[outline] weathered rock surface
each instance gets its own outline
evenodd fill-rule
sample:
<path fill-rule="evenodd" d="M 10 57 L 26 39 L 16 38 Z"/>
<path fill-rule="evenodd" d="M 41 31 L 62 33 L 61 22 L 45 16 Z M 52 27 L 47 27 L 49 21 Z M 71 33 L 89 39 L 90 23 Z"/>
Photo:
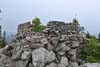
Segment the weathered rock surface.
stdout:
<path fill-rule="evenodd" d="M 32 53 L 32 61 L 33 61 L 33 64 L 34 66 L 38 66 L 39 65 L 39 66 L 43 66 L 44 67 L 44 66 L 46 63 L 49 63 L 55 60 L 55 53 L 53 51 L 49 52 L 48 50 L 45 49 L 45 48 L 40 48 L 33 51 Z M 41 63 L 41 64 L 40 63 Z M 40 64 L 40 65 L 39 64 Z"/>
<path fill-rule="evenodd" d="M 25 52 L 27 51 L 23 52 L 21 58 L 22 60 L 26 60 L 30 58 L 31 56 L 31 52 L 27 52 L 29 51 Z"/>
<path fill-rule="evenodd" d="M 58 67 L 57 64 L 53 63 L 50 63 L 52 64 L 45 66 L 48 67 Z"/>
<path fill-rule="evenodd" d="M 45 29 L 41 32 L 36 33 L 36 32 L 33 31 L 32 26 L 29 22 L 22 24 L 21 23 L 18 27 L 18 31 L 16 35 L 16 38 L 4 48 L 0 49 L 0 67 L 78 67 L 81 62 L 77 61 L 77 60 L 81 59 L 80 56 L 79 50 L 81 47 L 86 45 L 85 39 L 79 34 L 78 26 L 77 24 L 69 23 L 67 24 L 63 22 L 53 21 L 52 21 L 48 23 L 46 29 Z"/>
<path fill-rule="evenodd" d="M 60 66 L 58 67 L 64 67 L 68 66 L 68 59 L 65 57 L 61 57 L 61 60 L 59 65 L 62 65 Z"/>
<path fill-rule="evenodd" d="M 46 60 L 45 62 L 46 56 L 49 52 L 50 51 L 48 51 L 44 48 L 40 48 L 35 50 L 32 52 L 32 57 L 33 65 L 36 67 L 39 65 L 39 66 L 44 67 Z"/>
<path fill-rule="evenodd" d="M 83 67 L 100 67 L 100 63 L 87 63 L 83 65 L 81 66 Z"/>

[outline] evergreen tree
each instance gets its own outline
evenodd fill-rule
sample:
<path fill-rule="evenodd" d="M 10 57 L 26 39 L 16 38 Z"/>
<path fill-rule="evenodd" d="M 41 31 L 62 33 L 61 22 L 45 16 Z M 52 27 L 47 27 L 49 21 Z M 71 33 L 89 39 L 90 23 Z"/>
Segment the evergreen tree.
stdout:
<path fill-rule="evenodd" d="M 89 32 L 88 31 L 86 34 L 86 38 L 89 38 L 90 40 L 91 36 Z"/>
<path fill-rule="evenodd" d="M 0 49 L 2 46 L 2 29 L 0 24 Z"/>
<path fill-rule="evenodd" d="M 90 39 L 91 38 L 92 39 L 96 39 L 97 41 L 97 39 L 95 35 L 91 35 Z"/>
<path fill-rule="evenodd" d="M 79 28 L 79 31 L 84 32 L 84 30 L 85 30 L 83 26 L 80 26 L 79 21 L 75 18 L 73 18 L 73 22 L 72 20 L 73 24 L 77 24 Z"/>
<path fill-rule="evenodd" d="M 1 29 L 1 24 L 0 26 L 0 47 L 2 44 L 2 40 Z"/>
<path fill-rule="evenodd" d="M 0 25 L 0 48 L 5 47 L 6 43 L 5 37 L 6 33 L 6 31 L 4 31 L 3 36 L 2 38 L 2 27 Z"/>
<path fill-rule="evenodd" d="M 83 30 L 85 30 L 83 26 L 79 27 L 80 31 L 83 32 L 85 31 Z"/>
<path fill-rule="evenodd" d="M 6 44 L 6 36 L 5 38 L 6 34 L 6 31 L 4 31 L 3 36 L 3 48 Z"/>
<path fill-rule="evenodd" d="M 0 9 L 0 14 L 2 12 Z"/>
<path fill-rule="evenodd" d="M 99 31 L 98 37 L 98 41 L 100 44 L 100 33 Z"/>
<path fill-rule="evenodd" d="M 0 26 L 0 39 L 2 36 L 1 25 Z"/>
<path fill-rule="evenodd" d="M 37 32 L 43 31 L 42 30 L 46 27 L 43 25 L 41 25 L 41 22 L 39 18 L 35 17 L 32 21 L 34 31 Z"/>
<path fill-rule="evenodd" d="M 79 23 L 77 19 L 75 18 L 74 17 L 72 22 L 75 24 L 79 25 Z"/>
<path fill-rule="evenodd" d="M 100 46 L 97 40 L 98 39 L 90 38 L 89 41 L 88 45 L 86 45 L 88 46 L 84 48 L 84 50 L 81 55 L 82 55 L 82 58 L 87 62 L 93 62 L 91 63 L 99 62 L 100 64 Z"/>

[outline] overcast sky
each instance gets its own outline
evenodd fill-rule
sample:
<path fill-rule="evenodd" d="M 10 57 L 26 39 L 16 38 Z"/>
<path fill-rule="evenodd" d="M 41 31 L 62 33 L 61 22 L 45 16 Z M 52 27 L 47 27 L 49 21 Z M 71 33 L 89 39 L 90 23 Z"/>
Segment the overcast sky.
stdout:
<path fill-rule="evenodd" d="M 2 13 L 0 15 L 0 25 L 2 25 L 4 30 L 7 30 L 9 32 L 16 32 L 17 26 L 18 24 L 23 23 L 29 21 L 30 21 L 36 16 L 40 18 L 42 23 L 46 25 L 48 21 L 55 20 L 68 22 L 72 21 L 72 20 L 75 16 L 79 21 L 82 27 L 83 25 L 87 31 L 88 30 L 90 33 L 95 34 L 97 35 L 100 30 L 100 0 L 0 0 L 0 8 L 2 11 Z"/>

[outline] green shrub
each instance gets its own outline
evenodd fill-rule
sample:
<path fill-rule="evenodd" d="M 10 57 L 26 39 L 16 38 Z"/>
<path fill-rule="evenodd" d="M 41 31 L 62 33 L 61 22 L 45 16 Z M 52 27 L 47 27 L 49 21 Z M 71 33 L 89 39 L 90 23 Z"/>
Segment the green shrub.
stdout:
<path fill-rule="evenodd" d="M 100 64 L 100 44 L 97 39 L 93 38 L 91 38 L 90 37 L 89 42 L 86 48 L 84 48 L 84 50 L 82 54 L 82 58 L 87 62 L 99 62 Z"/>

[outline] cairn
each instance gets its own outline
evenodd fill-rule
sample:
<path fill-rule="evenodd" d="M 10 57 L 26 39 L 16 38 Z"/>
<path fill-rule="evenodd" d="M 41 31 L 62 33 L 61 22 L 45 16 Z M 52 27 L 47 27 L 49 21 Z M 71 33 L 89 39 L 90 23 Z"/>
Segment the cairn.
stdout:
<path fill-rule="evenodd" d="M 80 59 L 80 54 L 81 50 L 80 49 L 85 46 L 86 46 L 86 40 L 80 34 L 79 28 L 77 24 L 70 23 L 66 23 L 57 21 L 50 21 L 47 25 L 45 29 L 41 32 L 34 32 L 32 28 L 32 25 L 28 22 L 29 23 L 20 24 L 18 27 L 18 31 L 14 40 L 4 48 L 0 49 L 0 67 L 79 67 L 82 62 L 81 57 Z"/>

